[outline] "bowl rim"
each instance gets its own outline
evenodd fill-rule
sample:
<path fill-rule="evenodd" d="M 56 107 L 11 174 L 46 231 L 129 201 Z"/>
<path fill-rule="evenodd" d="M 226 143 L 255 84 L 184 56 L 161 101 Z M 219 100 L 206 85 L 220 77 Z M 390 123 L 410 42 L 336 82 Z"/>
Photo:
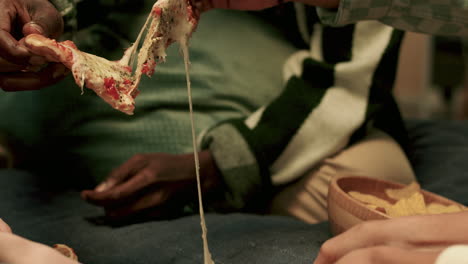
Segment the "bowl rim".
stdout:
<path fill-rule="evenodd" d="M 365 180 L 368 181 L 378 182 L 390 186 L 387 188 L 402 188 L 408 185 L 384 179 L 379 179 L 366 176 L 349 174 L 342 174 L 332 179 L 332 181 L 330 184 L 329 190 L 333 187 L 336 192 L 341 196 L 343 196 L 352 201 L 353 204 L 358 205 L 368 210 L 378 214 L 383 217 L 388 218 L 393 218 L 388 215 L 380 211 L 368 207 L 363 203 L 350 196 L 348 193 L 343 190 L 339 184 L 339 181 L 345 179 Z M 426 190 L 421 187 L 420 191 L 424 198 L 425 203 L 428 198 L 444 205 L 457 205 L 463 207 L 467 207 L 460 203 L 440 195 Z M 384 199 L 394 204 L 391 200 L 397 201 L 393 199 L 390 200 Z M 329 191 L 329 197 L 331 192 Z"/>
<path fill-rule="evenodd" d="M 334 188 L 340 196 L 344 196 L 347 200 L 351 201 L 352 204 L 357 205 L 360 207 L 377 214 L 385 218 L 389 219 L 392 218 L 388 215 L 380 211 L 371 208 L 366 206 L 363 203 L 352 197 L 346 192 L 345 192 L 337 182 L 341 179 L 348 178 L 352 178 L 368 180 L 379 180 L 377 179 L 365 176 L 347 174 L 345 175 L 341 175 L 337 177 L 334 178 L 330 184 L 329 190 L 330 188 L 331 191 L 332 185 Z M 329 191 L 329 197 L 331 192 Z M 394 182 L 389 182 L 392 183 Z"/>

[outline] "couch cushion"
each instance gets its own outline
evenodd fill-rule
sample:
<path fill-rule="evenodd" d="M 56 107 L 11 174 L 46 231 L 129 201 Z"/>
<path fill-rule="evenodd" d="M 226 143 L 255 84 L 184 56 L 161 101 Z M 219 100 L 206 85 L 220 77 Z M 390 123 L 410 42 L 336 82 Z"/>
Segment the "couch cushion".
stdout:
<path fill-rule="evenodd" d="M 23 172 L 2 170 L 0 174 L 0 217 L 10 224 L 14 232 L 30 239 L 50 245 L 57 243 L 62 243 L 74 248 L 81 262 L 92 264 L 124 264 L 173 263 L 184 264 L 203 263 L 200 221 L 198 216 L 189 216 L 169 221 L 155 221 L 112 228 L 104 225 L 97 225 L 90 220 L 102 215 L 103 211 L 80 200 L 79 193 L 52 188 L 54 184 L 39 181 L 37 177 Z M 216 263 L 244 264 L 249 263 L 281 263 L 310 264 L 315 257 L 320 246 L 329 236 L 327 223 L 316 225 L 309 225 L 288 217 L 262 216 L 240 214 L 222 215 L 208 214 L 207 220 L 209 243 L 212 255 Z"/>
<path fill-rule="evenodd" d="M 457 201 L 468 206 L 468 195 L 466 195 L 468 188 L 468 122 L 464 121 L 431 121 L 411 120 L 407 122 L 411 145 L 409 156 L 417 177 L 423 188 Z"/>

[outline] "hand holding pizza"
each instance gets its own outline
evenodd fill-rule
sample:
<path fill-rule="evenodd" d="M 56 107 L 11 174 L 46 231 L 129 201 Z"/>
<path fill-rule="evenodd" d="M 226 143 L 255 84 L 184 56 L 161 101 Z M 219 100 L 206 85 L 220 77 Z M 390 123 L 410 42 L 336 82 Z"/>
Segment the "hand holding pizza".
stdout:
<path fill-rule="evenodd" d="M 253 10 L 260 10 L 272 7 L 280 4 L 284 2 L 299 2 L 311 5 L 328 8 L 334 8 L 338 7 L 339 0 L 282 0 L 258 0 L 254 1 L 250 0 L 195 0 L 195 4 L 199 7 L 200 10 L 205 11 L 216 8 L 223 9 Z"/>
<path fill-rule="evenodd" d="M 425 215 L 405 217 L 401 217 L 380 221 L 369 221 L 356 226 L 324 243 L 314 264 L 336 264 L 359 263 L 367 264 L 376 263 L 434 263 L 440 253 L 444 248 L 456 244 L 467 244 L 468 240 L 467 236 L 468 228 L 465 223 L 468 221 L 468 212 L 434 215 Z"/>
<path fill-rule="evenodd" d="M 176 155 L 159 153 L 137 154 L 121 166 L 115 169 L 104 182 L 93 190 L 82 191 L 82 197 L 89 202 L 104 208 L 108 217 L 117 220 L 138 213 L 143 213 L 155 217 L 164 217 L 171 214 L 187 202 L 196 200 L 196 178 L 193 154 Z M 215 188 L 219 182 L 219 172 L 209 151 L 202 151 L 199 156 L 200 160 L 202 191 L 207 191 Z"/>
<path fill-rule="evenodd" d="M 6 91 L 35 90 L 49 85 L 63 78 L 67 70 L 60 64 L 54 64 L 44 65 L 45 61 L 43 57 L 33 56 L 23 43 L 25 36 L 34 33 L 40 34 L 51 38 L 55 38 L 59 37 L 63 30 L 63 23 L 61 15 L 49 1 L 45 0 L 0 0 L 0 88 Z"/>

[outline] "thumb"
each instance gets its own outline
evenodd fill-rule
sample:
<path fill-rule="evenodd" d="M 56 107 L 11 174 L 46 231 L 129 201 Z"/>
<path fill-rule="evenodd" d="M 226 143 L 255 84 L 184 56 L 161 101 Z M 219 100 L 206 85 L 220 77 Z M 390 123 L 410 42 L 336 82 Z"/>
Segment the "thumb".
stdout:
<path fill-rule="evenodd" d="M 44 35 L 44 30 L 42 26 L 34 21 L 33 21 L 26 23 L 23 27 L 23 33 L 24 35 L 37 34 Z"/>
<path fill-rule="evenodd" d="M 22 31 L 25 36 L 31 34 L 40 34 L 46 37 L 51 38 L 58 38 L 63 32 L 64 25 L 62 17 L 57 9 L 49 2 L 45 1 L 42 5 L 38 5 L 31 9 L 30 14 L 31 19 L 28 23 L 24 24 Z"/>

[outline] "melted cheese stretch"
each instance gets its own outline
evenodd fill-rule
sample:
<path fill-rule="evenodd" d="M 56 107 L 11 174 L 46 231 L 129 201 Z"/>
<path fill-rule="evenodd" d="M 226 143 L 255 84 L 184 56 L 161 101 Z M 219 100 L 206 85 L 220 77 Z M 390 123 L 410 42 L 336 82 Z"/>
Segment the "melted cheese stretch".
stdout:
<path fill-rule="evenodd" d="M 198 152 L 196 142 L 196 137 L 194 121 L 193 114 L 193 109 L 190 78 L 189 69 L 189 52 L 188 48 L 187 39 L 180 41 L 181 48 L 183 55 L 185 67 L 187 86 L 189 105 L 191 126 L 192 140 L 194 152 L 195 165 L 197 182 L 198 195 L 199 205 L 200 221 L 202 230 L 202 234 L 204 254 L 204 264 L 214 264 L 211 254 L 209 250 L 208 242 L 207 237 L 207 229 L 204 214 L 202 195 L 201 187 L 200 174 L 200 167 L 199 163 Z"/>

